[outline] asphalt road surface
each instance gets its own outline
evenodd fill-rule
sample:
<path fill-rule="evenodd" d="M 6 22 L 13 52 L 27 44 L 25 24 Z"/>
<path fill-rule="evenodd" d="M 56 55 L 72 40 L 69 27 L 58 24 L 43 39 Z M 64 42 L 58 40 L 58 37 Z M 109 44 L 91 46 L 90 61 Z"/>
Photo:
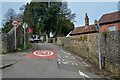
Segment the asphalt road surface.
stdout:
<path fill-rule="evenodd" d="M 36 49 L 36 50 L 30 53 L 26 54 L 26 56 L 24 56 L 22 60 L 18 62 L 11 66 L 7 67 L 2 70 L 2 77 L 5 78 L 100 78 L 100 76 L 94 74 L 86 69 L 87 68 L 91 68 L 91 65 L 83 61 L 83 59 L 65 50 L 60 47 L 50 43 L 35 43 L 33 47 Z"/>

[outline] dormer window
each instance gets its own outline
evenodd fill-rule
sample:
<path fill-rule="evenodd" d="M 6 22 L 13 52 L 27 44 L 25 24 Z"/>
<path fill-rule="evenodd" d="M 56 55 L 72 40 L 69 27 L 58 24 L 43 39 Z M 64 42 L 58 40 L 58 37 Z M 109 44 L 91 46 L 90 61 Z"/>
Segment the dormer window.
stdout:
<path fill-rule="evenodd" d="M 116 29 L 116 27 L 114 26 L 108 26 L 108 31 L 115 31 Z"/>

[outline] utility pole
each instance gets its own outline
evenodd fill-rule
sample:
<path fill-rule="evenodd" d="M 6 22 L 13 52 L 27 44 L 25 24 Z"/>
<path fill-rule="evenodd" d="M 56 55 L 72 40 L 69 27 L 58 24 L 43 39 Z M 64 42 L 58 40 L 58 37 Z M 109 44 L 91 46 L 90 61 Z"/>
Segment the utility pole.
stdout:
<path fill-rule="evenodd" d="M 98 50 L 99 62 L 99 69 L 102 69 L 102 56 L 101 52 L 100 39 L 100 26 L 98 22 L 97 25 L 96 24 L 98 31 Z"/>

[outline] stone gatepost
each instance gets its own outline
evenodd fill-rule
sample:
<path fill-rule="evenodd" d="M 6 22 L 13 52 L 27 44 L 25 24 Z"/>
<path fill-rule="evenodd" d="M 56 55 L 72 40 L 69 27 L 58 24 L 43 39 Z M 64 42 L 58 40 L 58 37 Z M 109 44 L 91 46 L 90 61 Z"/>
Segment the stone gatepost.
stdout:
<path fill-rule="evenodd" d="M 48 37 L 46 33 L 46 40 L 45 38 L 46 41 L 44 42 L 48 43 Z"/>

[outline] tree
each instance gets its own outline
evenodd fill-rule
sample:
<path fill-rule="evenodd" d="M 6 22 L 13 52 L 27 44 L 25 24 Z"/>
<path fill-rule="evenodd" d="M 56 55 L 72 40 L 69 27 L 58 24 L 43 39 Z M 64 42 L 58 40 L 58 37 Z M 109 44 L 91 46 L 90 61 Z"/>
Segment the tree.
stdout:
<path fill-rule="evenodd" d="M 56 36 L 66 36 L 74 27 L 73 21 L 74 23 L 75 14 L 72 14 L 70 9 L 68 9 L 68 7 L 67 2 L 63 2 L 60 7 L 60 12 L 58 16 L 57 22 L 57 26 L 55 31 L 56 31 L 55 37 Z"/>
<path fill-rule="evenodd" d="M 120 10 L 120 0 L 118 3 L 118 7 L 117 5 L 119 12 Z"/>
<path fill-rule="evenodd" d="M 10 9 L 6 12 L 5 17 L 7 21 L 8 22 L 13 20 L 17 18 L 17 15 L 14 9 Z"/>
<path fill-rule="evenodd" d="M 48 37 L 50 37 L 50 33 L 51 33 L 55 36 L 53 37 L 60 36 L 66 36 L 66 33 L 67 35 L 72 28 L 73 30 L 73 25 L 74 27 L 73 23 L 75 15 L 76 14 L 71 14 L 71 10 L 67 8 L 69 7 L 68 6 L 67 3 L 61 2 L 48 2 L 50 3 L 46 2 L 30 2 L 32 3 L 28 4 L 27 5 L 24 12 L 24 17 L 23 15 L 25 22 L 26 20 L 29 25 L 33 30 L 34 34 L 44 34 L 44 33 L 48 35 Z M 63 32 L 64 31 L 66 32 Z"/>
<path fill-rule="evenodd" d="M 22 14 L 16 14 L 15 10 L 10 8 L 10 10 L 9 8 L 5 15 L 5 19 L 3 20 L 2 21 L 3 26 L 2 31 L 6 33 L 7 33 L 11 30 L 12 26 L 12 20 L 16 20 L 21 21 L 22 19 Z M 22 24 L 21 23 L 21 25 L 22 25 Z"/>
<path fill-rule="evenodd" d="M 41 15 L 44 14 L 45 8 L 45 6 L 43 5 L 46 5 L 39 2 L 31 2 L 29 5 L 27 2 L 26 8 L 24 12 L 23 18 L 25 19 L 23 20 L 29 24 L 29 28 L 30 26 L 33 30 L 33 33 L 36 34 L 37 34 L 39 30 L 38 31 L 39 28 L 37 27 L 40 27 L 39 24 L 40 26 L 39 22 L 41 18 Z M 42 7 L 41 8 L 41 6 L 42 6 Z M 43 7 L 44 7 L 44 8 L 43 9 Z"/>
<path fill-rule="evenodd" d="M 56 30 L 55 27 L 57 27 L 57 22 L 58 16 L 60 9 L 61 2 L 53 2 L 55 3 L 51 2 L 50 5 L 47 10 L 43 17 L 43 24 L 46 24 L 44 26 L 44 30 L 46 30 L 46 34 L 47 34 L 49 38 L 50 36 L 51 31 L 53 34 Z"/>
<path fill-rule="evenodd" d="M 12 26 L 12 21 L 8 21 L 10 22 L 6 22 L 3 26 L 4 26 L 2 29 L 3 32 L 6 33 L 7 33 L 11 30 Z"/>

